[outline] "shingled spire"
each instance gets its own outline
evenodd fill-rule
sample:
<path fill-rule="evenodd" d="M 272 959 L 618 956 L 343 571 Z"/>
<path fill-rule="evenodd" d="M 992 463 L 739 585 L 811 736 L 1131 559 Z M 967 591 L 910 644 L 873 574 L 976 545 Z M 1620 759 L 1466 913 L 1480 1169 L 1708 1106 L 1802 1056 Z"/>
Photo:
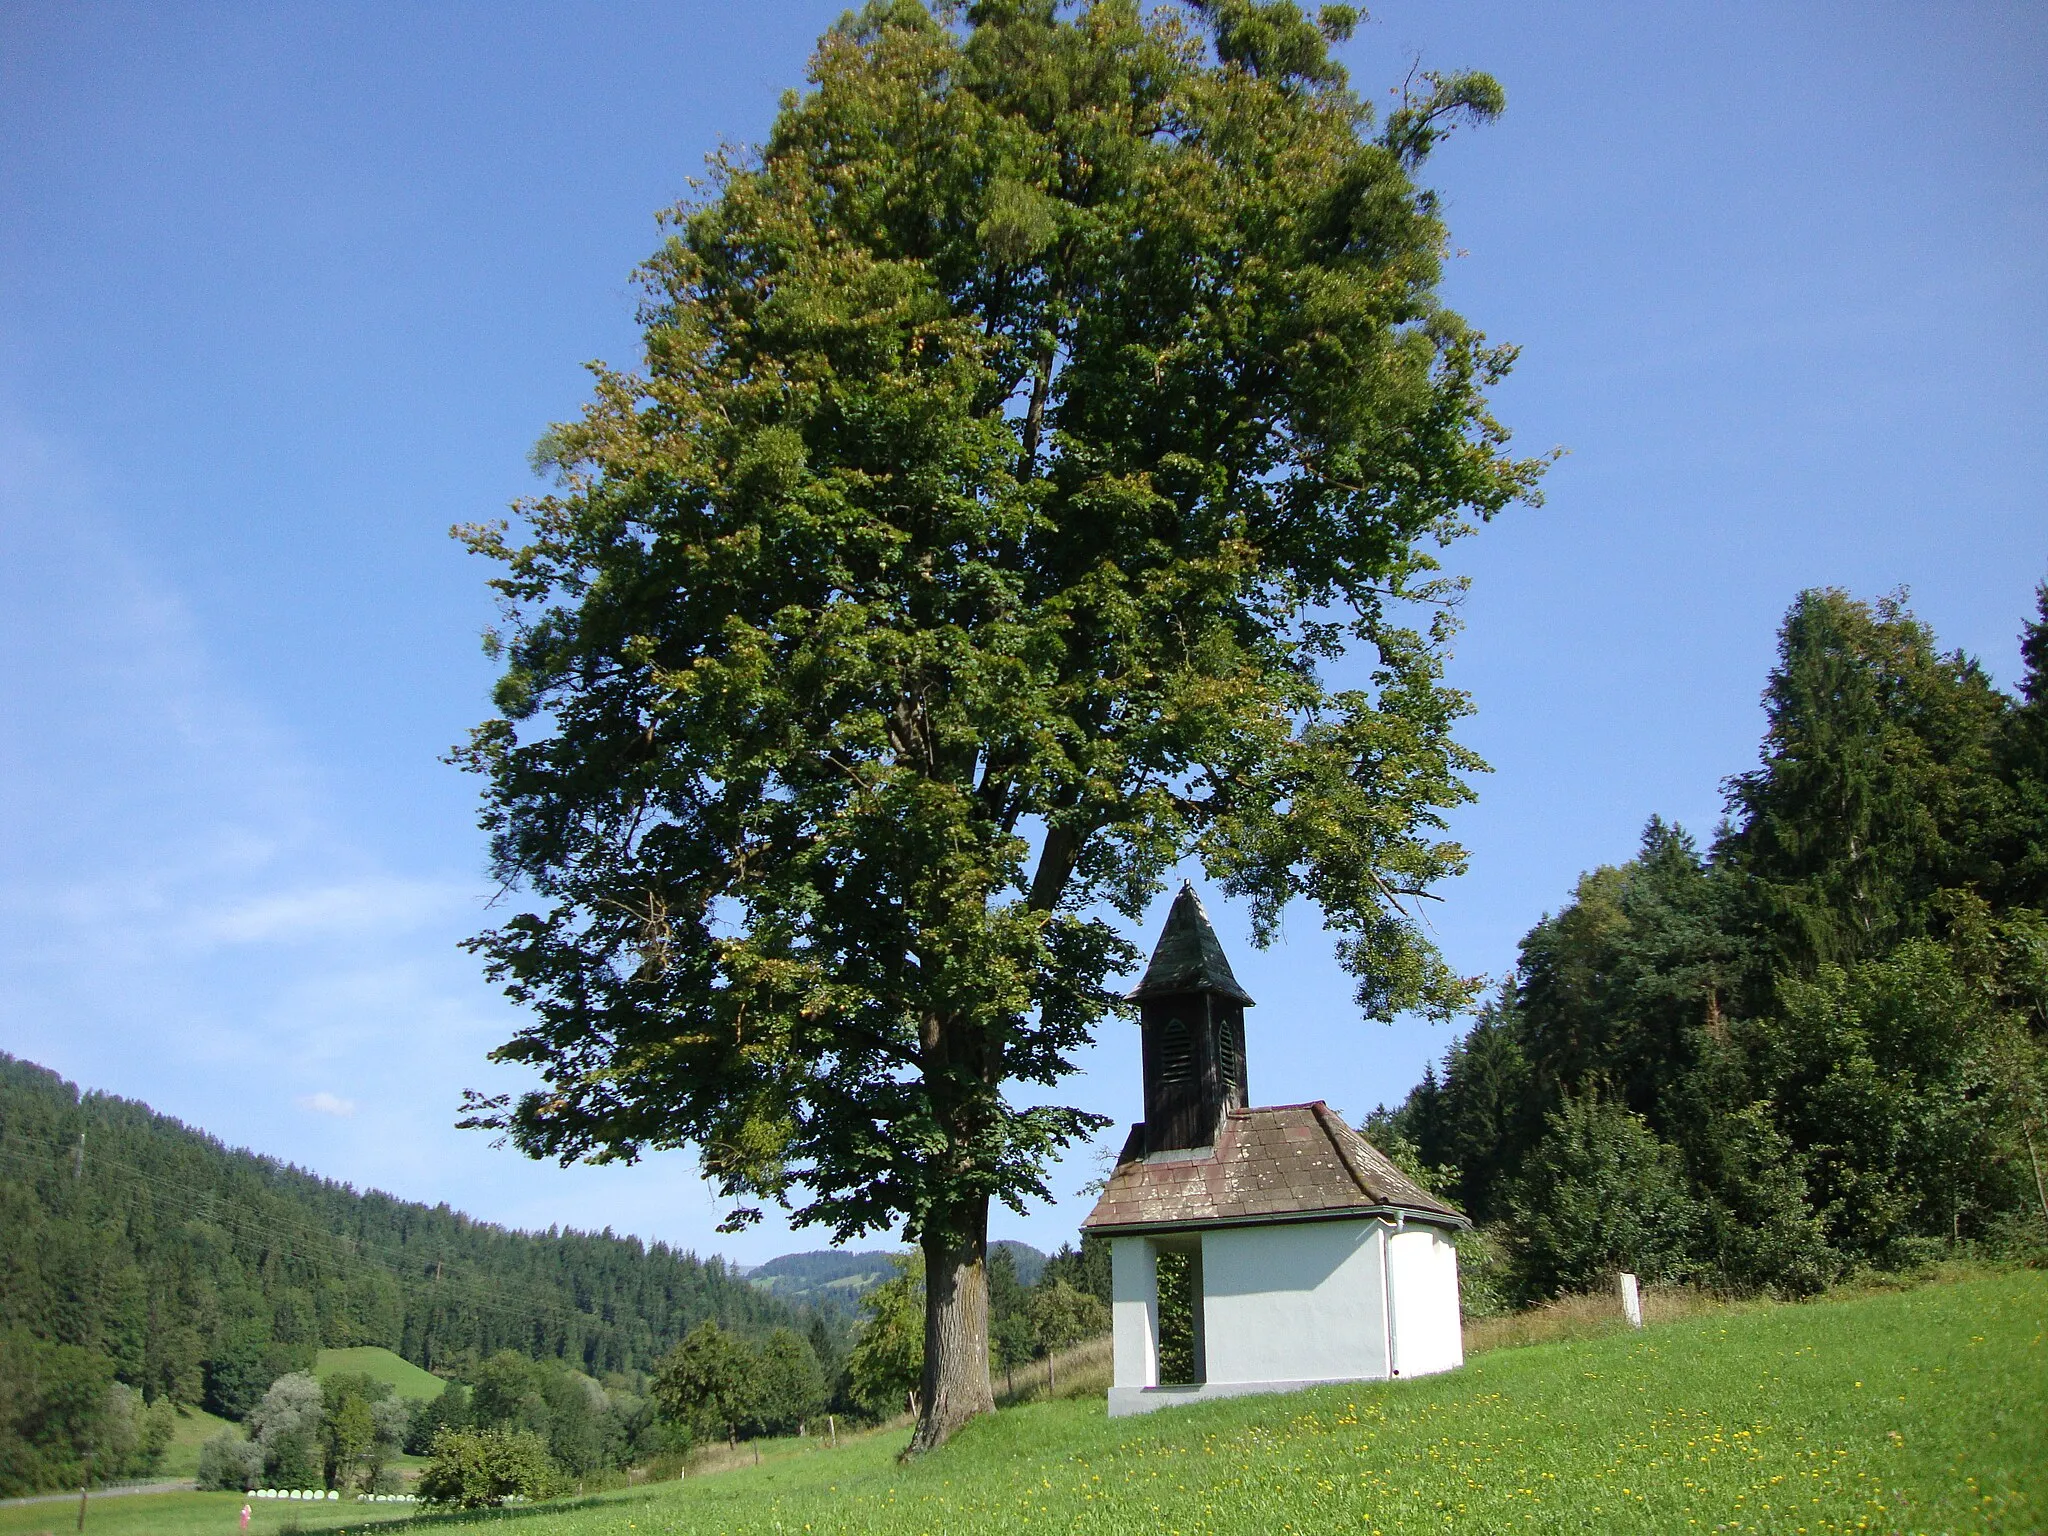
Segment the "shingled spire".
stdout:
<path fill-rule="evenodd" d="M 1189 992 L 1210 991 L 1250 1007 L 1254 1001 L 1239 985 L 1192 883 L 1184 882 L 1172 905 L 1145 976 L 1130 995 L 1135 1000 Z"/>
<path fill-rule="evenodd" d="M 1212 1146 L 1226 1111 L 1248 1105 L 1242 1010 L 1254 1002 L 1236 979 L 1192 884 L 1184 884 L 1174 901 L 1148 969 L 1131 997 L 1139 1002 L 1143 1044 L 1145 1101 L 1145 1146 L 1147 1153 Z"/>

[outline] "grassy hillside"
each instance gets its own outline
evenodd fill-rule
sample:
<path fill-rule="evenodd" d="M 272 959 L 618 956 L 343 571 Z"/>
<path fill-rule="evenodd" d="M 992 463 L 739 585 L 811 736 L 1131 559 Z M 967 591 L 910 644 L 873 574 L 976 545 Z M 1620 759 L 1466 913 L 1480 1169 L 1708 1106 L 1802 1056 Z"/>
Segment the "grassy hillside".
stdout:
<path fill-rule="evenodd" d="M 389 1383 L 399 1397 L 426 1400 L 439 1397 L 446 1385 L 442 1379 L 411 1363 L 389 1350 L 377 1347 L 323 1348 L 316 1356 L 313 1373 L 322 1380 L 333 1374 L 350 1373 L 367 1375 L 374 1380 Z"/>
<path fill-rule="evenodd" d="M 945 1451 L 907 1468 L 893 1461 L 903 1430 L 849 1439 L 837 1451 L 784 1442 L 760 1466 L 598 1499 L 519 1511 L 519 1536 L 638 1536 L 645 1532 L 988 1533 L 1041 1530 L 1135 1533 L 1505 1530 L 1610 1532 L 1931 1530 L 2022 1533 L 2048 1529 L 2048 1274 L 2024 1272 L 1797 1306 L 1745 1308 L 1606 1337 L 1494 1350 L 1448 1376 L 1213 1404 L 1132 1420 L 1107 1421 L 1099 1400 L 1038 1404 L 974 1424 Z M 223 1529 L 236 1504 L 225 1496 L 186 1495 L 99 1505 L 89 1529 L 115 1536 Z M 295 1512 L 308 1529 L 365 1528 L 372 1510 L 263 1506 L 253 1529 L 266 1535 Z M 0 1536 L 55 1528 L 48 1511 L 0 1510 Z M 497 1522 L 425 1519 L 411 1527 L 454 1533 Z"/>
<path fill-rule="evenodd" d="M 196 1476 L 200 1450 L 205 1441 L 224 1430 L 235 1429 L 233 1424 L 196 1407 L 179 1407 L 176 1427 L 156 1472 L 165 1479 L 184 1479 Z"/>
<path fill-rule="evenodd" d="M 826 1307 L 851 1315 L 862 1296 L 894 1275 L 896 1252 L 876 1250 L 863 1251 L 821 1250 L 779 1256 L 747 1272 L 748 1284 L 790 1304 Z M 1047 1254 L 1016 1240 L 997 1240 L 990 1248 L 1009 1251 L 1020 1285 L 1034 1286 L 1046 1266 Z"/>
<path fill-rule="evenodd" d="M 971 1426 L 946 1453 L 909 1469 L 893 1464 L 890 1442 L 702 1480 L 631 1509 L 593 1509 L 530 1520 L 523 1536 L 619 1536 L 643 1521 L 742 1534 L 803 1527 L 844 1532 L 1074 1530 L 1228 1532 L 1562 1529 L 1661 1532 L 1718 1526 L 1789 1532 L 1898 1527 L 2022 1532 L 2048 1526 L 2048 1276 L 2024 1274 L 1801 1307 L 1759 1308 L 1608 1338 L 1493 1352 L 1448 1377 L 1208 1405 L 1141 1420 L 1107 1421 L 1098 1403 L 1051 1403 Z"/>
<path fill-rule="evenodd" d="M 746 1283 L 785 1302 L 826 1307 L 851 1314 L 860 1297 L 895 1274 L 892 1253 L 883 1251 L 845 1252 L 834 1249 L 778 1256 L 746 1273 Z"/>

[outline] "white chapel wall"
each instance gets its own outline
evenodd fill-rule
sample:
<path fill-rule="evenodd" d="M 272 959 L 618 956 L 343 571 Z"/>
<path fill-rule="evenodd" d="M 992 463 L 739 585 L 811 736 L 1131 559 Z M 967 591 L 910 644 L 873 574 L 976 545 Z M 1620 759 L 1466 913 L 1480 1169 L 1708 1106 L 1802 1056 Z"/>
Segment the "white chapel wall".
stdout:
<path fill-rule="evenodd" d="M 1456 1248 L 1443 1234 L 1429 1227 L 1411 1225 L 1393 1234 L 1388 1242 L 1388 1267 L 1391 1283 L 1390 1308 L 1395 1370 L 1404 1378 L 1455 1369 L 1463 1363 Z"/>
<path fill-rule="evenodd" d="M 1373 1220 L 1340 1220 L 1217 1229 L 1202 1234 L 1208 1381 L 1212 1383 L 1287 1383 L 1381 1377 L 1388 1375 L 1383 1246 L 1384 1223 Z"/>
<path fill-rule="evenodd" d="M 1117 1389 L 1141 1389 L 1157 1385 L 1157 1284 L 1156 1255 L 1148 1239 L 1141 1237 L 1116 1237 L 1111 1240 L 1112 1277 L 1113 1383 Z"/>

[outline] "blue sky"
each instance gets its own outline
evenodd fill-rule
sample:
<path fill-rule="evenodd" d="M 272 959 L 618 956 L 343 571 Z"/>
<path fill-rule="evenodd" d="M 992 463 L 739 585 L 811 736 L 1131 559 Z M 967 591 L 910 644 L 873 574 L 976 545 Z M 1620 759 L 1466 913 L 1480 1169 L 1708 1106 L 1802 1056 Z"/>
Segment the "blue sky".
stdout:
<path fill-rule="evenodd" d="M 437 759 L 486 708 L 484 573 L 445 534 L 531 490 L 527 447 L 585 398 L 584 361 L 635 356 L 630 271 L 714 144 L 758 138 L 836 4 L 63 5 L 6 0 L 0 22 L 0 1047 L 322 1173 L 520 1225 L 609 1226 L 751 1261 L 818 1240 L 774 1225 L 728 1240 L 687 1156 L 604 1170 L 541 1167 L 451 1127 L 462 1088 L 509 1086 L 482 1058 L 515 1024 L 456 943 L 485 920 L 473 786 Z M 1496 402 L 1524 449 L 1566 448 L 1541 509 L 1515 508 L 1454 555 L 1475 583 L 1452 675 L 1479 705 L 1466 737 L 1495 767 L 1456 824 L 1474 859 L 1433 920 L 1456 965 L 1497 975 L 1582 869 L 1626 858 L 1653 811 L 1709 832 L 1723 778 L 1753 762 L 1775 623 L 1801 587 L 1909 588 L 1919 613 L 2009 684 L 2034 582 L 2047 573 L 2048 11 L 2022 3 L 1551 5 L 1406 0 L 1380 7 L 1345 52 L 1359 88 L 1382 97 L 1411 66 L 1490 69 L 1509 91 L 1500 123 L 1454 137 L 1429 165 L 1459 249 L 1446 290 L 1472 321 L 1524 353 Z M 1322 1097 L 1355 1115 L 1402 1094 L 1450 1038 L 1440 1027 L 1359 1023 L 1313 913 L 1296 912 L 1274 951 L 1250 952 L 1239 913 L 1209 900 L 1251 993 L 1251 1082 L 1261 1102 Z M 1134 1032 L 1113 1024 L 1068 1095 L 1123 1122 L 1136 1115 Z M 994 1221 L 995 1234 L 1055 1245 L 1084 1215 L 1085 1156 L 1058 1172 L 1059 1205 Z"/>

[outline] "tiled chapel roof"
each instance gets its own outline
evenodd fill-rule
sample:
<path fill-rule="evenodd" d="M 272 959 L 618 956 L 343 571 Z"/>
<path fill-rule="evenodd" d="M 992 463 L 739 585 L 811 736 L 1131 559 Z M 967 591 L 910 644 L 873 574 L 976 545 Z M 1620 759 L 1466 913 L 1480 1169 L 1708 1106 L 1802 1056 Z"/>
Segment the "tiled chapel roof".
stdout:
<path fill-rule="evenodd" d="M 1152 996 L 1211 991 L 1251 1006 L 1254 1001 L 1236 980 L 1218 938 L 1191 883 L 1184 883 L 1173 903 L 1146 973 L 1130 995 L 1134 1000 Z"/>
<path fill-rule="evenodd" d="M 1134 1127 L 1105 1190 L 1082 1227 L 1094 1232 L 1130 1232 L 1355 1217 L 1378 1211 L 1399 1212 L 1440 1224 L 1469 1225 L 1464 1216 L 1418 1187 L 1323 1102 L 1229 1111 L 1214 1147 L 1144 1156 L 1143 1126 Z"/>

